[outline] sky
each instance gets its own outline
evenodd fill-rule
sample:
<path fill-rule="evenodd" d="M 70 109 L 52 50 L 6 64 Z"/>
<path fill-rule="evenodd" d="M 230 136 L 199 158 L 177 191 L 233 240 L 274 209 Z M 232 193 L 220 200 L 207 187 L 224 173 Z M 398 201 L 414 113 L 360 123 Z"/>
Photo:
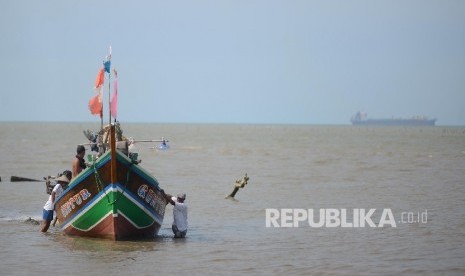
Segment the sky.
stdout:
<path fill-rule="evenodd" d="M 258 0 L 90 1 L 50 1 L 0 0 L 0 121 L 22 121 L 99 122 L 99 118 L 89 114 L 88 101 L 95 95 L 94 82 L 103 60 L 112 45 L 112 69 L 118 70 L 118 119 L 122 122 L 177 123 L 314 124 L 349 124 L 350 117 L 358 111 L 364 111 L 372 118 L 424 116 L 438 119 L 438 125 L 465 125 L 465 1 L 440 0 L 338 1 Z M 105 101 L 108 101 L 108 80 L 105 80 Z"/>

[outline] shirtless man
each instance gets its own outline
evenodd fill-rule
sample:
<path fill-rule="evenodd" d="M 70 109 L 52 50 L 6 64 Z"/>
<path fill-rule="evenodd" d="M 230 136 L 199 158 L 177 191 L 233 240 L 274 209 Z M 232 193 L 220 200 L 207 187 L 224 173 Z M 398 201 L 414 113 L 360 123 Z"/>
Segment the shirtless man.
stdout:
<path fill-rule="evenodd" d="M 82 170 L 86 168 L 85 159 L 84 161 L 85 151 L 85 147 L 82 145 L 78 145 L 77 148 L 77 154 L 75 157 L 73 161 L 72 168 L 72 178 L 75 178 Z"/>

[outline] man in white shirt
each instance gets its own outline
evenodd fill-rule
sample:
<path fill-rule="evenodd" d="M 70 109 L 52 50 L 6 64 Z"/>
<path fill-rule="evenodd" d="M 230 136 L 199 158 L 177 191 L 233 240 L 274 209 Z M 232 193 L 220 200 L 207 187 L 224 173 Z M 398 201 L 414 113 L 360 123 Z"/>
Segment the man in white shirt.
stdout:
<path fill-rule="evenodd" d="M 68 178 L 64 175 L 63 175 L 56 179 L 57 183 L 54 187 L 43 209 L 43 217 L 41 229 L 41 232 L 47 232 L 48 229 L 53 219 L 54 208 L 56 198 L 58 198 L 63 192 L 64 191 L 63 186 L 66 187 L 66 186 L 69 182 Z"/>
<path fill-rule="evenodd" d="M 187 211 L 188 207 L 186 203 L 184 202 L 186 198 L 186 194 L 182 193 L 177 195 L 177 197 L 173 197 L 168 194 L 164 194 L 166 200 L 173 205 L 173 221 L 172 228 L 175 238 L 185 238 L 187 231 L 188 226 L 187 217 Z"/>

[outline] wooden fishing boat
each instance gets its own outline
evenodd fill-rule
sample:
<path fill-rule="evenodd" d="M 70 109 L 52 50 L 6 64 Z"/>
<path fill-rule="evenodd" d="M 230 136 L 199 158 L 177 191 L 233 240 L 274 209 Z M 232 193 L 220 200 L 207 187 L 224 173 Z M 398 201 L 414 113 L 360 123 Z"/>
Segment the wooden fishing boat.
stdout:
<path fill-rule="evenodd" d="M 112 136 L 111 149 L 94 161 L 92 165 L 73 179 L 61 197 L 56 200 L 55 209 L 63 231 L 67 234 L 81 236 L 103 238 L 115 240 L 121 240 L 150 237 L 156 235 L 162 224 L 166 205 L 167 203 L 162 193 L 157 180 L 123 152 L 116 149 L 114 135 L 114 126 L 112 126 Z"/>
<path fill-rule="evenodd" d="M 163 221 L 165 209 L 167 202 L 157 180 L 140 166 L 136 156 L 128 154 L 128 140 L 117 134 L 116 128 L 117 78 L 116 70 L 114 70 L 115 80 L 113 97 L 110 101 L 110 84 L 108 89 L 109 99 L 109 117 L 110 132 L 103 128 L 103 103 L 101 90 L 104 82 L 104 73 L 108 72 L 108 82 L 110 78 L 110 72 L 111 46 L 110 53 L 99 72 L 97 76 L 95 88 L 97 93 L 89 102 L 89 108 L 92 114 L 100 115 L 102 128 L 103 139 L 97 139 L 93 145 L 97 146 L 100 155 L 97 159 L 93 158 L 89 167 L 83 171 L 70 182 L 68 187 L 55 202 L 55 210 L 62 229 L 65 234 L 119 240 L 152 237 L 158 233 Z M 115 123 L 111 125 L 111 117 L 115 118 Z M 125 144 L 120 148 L 120 143 Z"/>

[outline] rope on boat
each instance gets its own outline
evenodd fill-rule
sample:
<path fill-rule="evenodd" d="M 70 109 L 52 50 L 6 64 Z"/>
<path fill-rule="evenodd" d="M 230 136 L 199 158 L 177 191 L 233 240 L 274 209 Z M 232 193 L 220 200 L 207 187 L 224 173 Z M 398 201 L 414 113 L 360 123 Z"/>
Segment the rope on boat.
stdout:
<path fill-rule="evenodd" d="M 95 165 L 95 160 L 93 160 L 92 167 L 94 171 L 94 174 L 96 181 L 97 186 L 99 193 L 103 191 L 104 190 L 103 187 L 104 187 L 102 179 L 101 179 L 97 169 Z M 118 201 L 120 197 L 119 193 L 117 193 L 116 199 L 112 202 L 111 202 L 107 193 L 105 193 L 108 203 L 108 205 L 112 205 Z M 124 185 L 124 188 L 126 188 L 128 183 L 129 183 L 131 169 L 129 167 L 126 176 L 126 181 Z M 123 188 L 122 193 L 123 195 L 125 191 L 125 190 Z M 132 162 L 130 166 L 132 167 L 133 163 Z"/>
<path fill-rule="evenodd" d="M 107 199 L 109 205 L 111 205 L 110 200 L 108 194 L 103 191 L 103 181 L 102 181 L 95 165 L 95 159 L 92 164 L 92 167 L 94 171 L 95 181 L 96 179 L 97 188 L 99 192 L 104 192 Z"/>
<path fill-rule="evenodd" d="M 126 188 L 128 183 L 129 183 L 130 172 L 131 172 L 130 168 L 129 167 L 126 175 L 126 183 L 124 184 L 124 188 Z M 111 205 L 115 203 L 120 199 L 120 195 L 118 192 L 116 198 L 113 202 L 112 202 L 108 204 Z M 121 194 L 125 194 L 123 193 L 126 191 L 123 189 L 122 188 L 122 192 Z M 133 165 L 131 162 L 131 166 Z"/>

